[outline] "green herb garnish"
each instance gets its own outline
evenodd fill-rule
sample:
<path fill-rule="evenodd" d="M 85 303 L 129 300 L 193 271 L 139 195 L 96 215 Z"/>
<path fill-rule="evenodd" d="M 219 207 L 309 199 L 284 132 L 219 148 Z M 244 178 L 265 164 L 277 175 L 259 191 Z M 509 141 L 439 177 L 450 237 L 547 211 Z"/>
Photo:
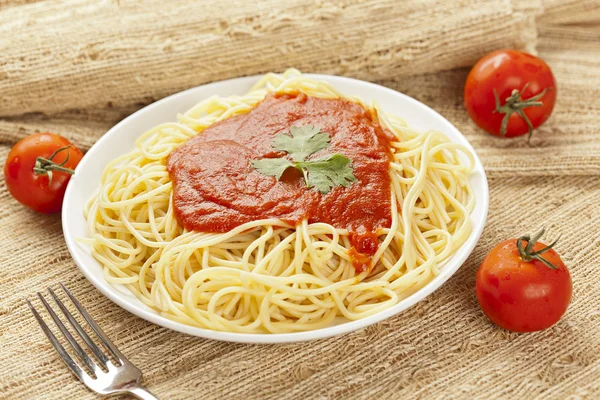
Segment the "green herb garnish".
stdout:
<path fill-rule="evenodd" d="M 278 150 L 286 152 L 291 156 L 292 162 L 286 158 L 266 158 L 253 161 L 253 165 L 260 173 L 275 177 L 278 181 L 287 168 L 292 167 L 302 172 L 306 184 L 309 188 L 314 187 L 323 193 L 328 193 L 333 187 L 338 186 L 348 187 L 356 178 L 353 174 L 353 169 L 350 159 L 338 153 L 306 161 L 307 157 L 330 146 L 330 135 L 323 132 L 318 128 L 310 125 L 303 126 L 290 128 L 291 136 L 283 134 L 278 134 L 273 141 L 273 147 Z"/>

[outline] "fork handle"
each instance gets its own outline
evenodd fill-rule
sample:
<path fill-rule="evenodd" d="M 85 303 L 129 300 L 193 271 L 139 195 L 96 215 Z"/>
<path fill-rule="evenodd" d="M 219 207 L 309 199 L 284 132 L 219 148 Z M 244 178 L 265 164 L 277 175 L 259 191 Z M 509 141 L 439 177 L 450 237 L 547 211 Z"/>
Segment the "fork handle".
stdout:
<path fill-rule="evenodd" d="M 139 385 L 134 386 L 127 387 L 127 389 L 125 390 L 137 398 L 144 400 L 159 400 L 156 396 L 152 394 L 149 390 L 140 385 Z"/>

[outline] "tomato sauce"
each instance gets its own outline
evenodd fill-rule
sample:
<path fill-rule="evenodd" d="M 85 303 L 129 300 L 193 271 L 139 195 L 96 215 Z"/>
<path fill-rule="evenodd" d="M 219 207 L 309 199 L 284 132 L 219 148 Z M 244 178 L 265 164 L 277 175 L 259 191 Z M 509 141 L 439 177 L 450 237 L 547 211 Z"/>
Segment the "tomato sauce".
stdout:
<path fill-rule="evenodd" d="M 373 114 L 354 102 L 341 99 L 321 99 L 299 94 L 270 94 L 249 113 L 232 117 L 214 124 L 173 151 L 168 158 L 167 166 L 173 185 L 173 199 L 176 218 L 185 229 L 206 232 L 226 232 L 245 223 L 262 219 L 277 218 L 295 226 L 306 218 L 310 223 L 322 222 L 350 231 L 350 239 L 353 247 L 349 253 L 357 272 L 371 269 L 370 256 L 376 252 L 378 245 L 376 231 L 391 225 L 391 199 L 389 134 L 377 122 Z M 299 171 L 289 167 L 280 180 L 259 173 L 252 165 L 253 160 L 272 157 L 282 157 L 288 154 L 272 149 L 273 138 L 279 134 L 289 134 L 290 126 L 314 125 L 331 136 L 330 146 L 308 157 L 317 158 L 327 154 L 340 153 L 351 159 L 356 180 L 348 187 L 336 186 L 327 195 L 307 187 Z"/>

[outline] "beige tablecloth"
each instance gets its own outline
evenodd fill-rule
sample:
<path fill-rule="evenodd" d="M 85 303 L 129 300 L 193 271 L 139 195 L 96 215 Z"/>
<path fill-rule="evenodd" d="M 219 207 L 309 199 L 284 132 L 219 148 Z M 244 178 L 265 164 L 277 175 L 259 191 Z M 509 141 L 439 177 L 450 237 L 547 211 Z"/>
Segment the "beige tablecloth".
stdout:
<path fill-rule="evenodd" d="M 438 3 L 421 0 L 421 7 L 402 5 L 408 16 L 404 25 L 393 25 L 404 17 L 388 1 L 379 3 L 391 33 L 372 35 L 379 40 L 368 58 L 363 58 L 365 47 L 332 49 L 331 57 L 313 65 L 322 55 L 299 56 L 302 44 L 286 38 L 290 56 L 305 72 L 329 72 L 362 77 L 408 94 L 438 110 L 467 136 L 484 163 L 490 182 L 490 215 L 480 243 L 463 267 L 438 291 L 411 309 L 364 330 L 340 337 L 306 343 L 264 346 L 223 343 L 183 335 L 146 322 L 117 307 L 90 285 L 73 263 L 62 239 L 60 216 L 37 215 L 15 203 L 0 180 L 0 398 L 25 399 L 97 398 L 69 373 L 40 330 L 23 301 L 46 287 L 66 283 L 125 354 L 144 371 L 145 382 L 163 399 L 237 398 L 241 399 L 400 398 L 600 399 L 600 7 L 596 1 L 493 2 L 467 0 Z M 159 8 L 156 0 L 145 8 L 124 1 L 71 1 L 46 3 L 0 2 L 0 157 L 3 161 L 16 139 L 40 129 L 63 133 L 85 149 L 118 120 L 158 97 L 210 80 L 283 68 L 283 64 L 245 60 L 244 68 L 202 69 L 201 61 L 185 49 L 199 52 L 213 40 L 223 40 L 224 57 L 239 39 L 260 47 L 255 39 L 271 32 L 258 23 L 248 2 L 237 1 L 235 15 L 201 31 L 204 45 L 189 42 L 179 29 L 189 35 L 196 20 L 183 14 L 199 13 L 206 22 L 231 13 L 230 8 L 194 7 Z M 547 225 L 549 239 L 563 233 L 558 249 L 573 275 L 574 297 L 566 316 L 551 329 L 531 334 L 511 334 L 492 325 L 480 311 L 474 293 L 475 272 L 484 255 L 498 241 Z M 475 127 L 462 107 L 462 91 L 468 64 L 494 47 L 534 47 L 553 69 L 558 83 L 558 103 L 550 120 L 536 132 L 531 147 L 522 139 L 502 140 L 487 135 Z M 322 1 L 300 24 L 295 18 L 310 2 L 298 0 L 278 19 L 282 36 L 299 27 L 323 28 L 321 36 L 303 32 L 305 40 L 330 40 L 333 47 L 343 37 L 355 47 L 362 43 L 351 29 L 337 31 L 340 18 L 362 23 L 353 13 L 377 9 L 374 1 Z M 132 34 L 118 46 L 103 25 L 117 18 L 120 31 Z M 153 68 L 139 76 L 123 72 L 146 64 Z M 415 37 L 428 21 L 431 40 Z M 494 36 L 491 40 L 471 37 L 473 31 Z M 262 1 L 262 6 L 277 7 L 278 1 Z M 157 37 L 144 47 L 142 37 Z M 470 53 L 462 41 L 478 47 Z M 161 58 L 156 46 L 166 46 Z M 35 36 L 36 29 L 46 36 Z"/>

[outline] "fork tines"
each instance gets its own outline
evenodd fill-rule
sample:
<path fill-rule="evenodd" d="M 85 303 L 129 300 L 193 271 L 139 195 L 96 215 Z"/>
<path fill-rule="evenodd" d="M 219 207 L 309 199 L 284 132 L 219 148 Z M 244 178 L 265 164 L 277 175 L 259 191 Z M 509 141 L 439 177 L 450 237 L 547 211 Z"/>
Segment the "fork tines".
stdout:
<path fill-rule="evenodd" d="M 52 289 L 48 287 L 48 291 L 57 305 L 78 335 L 85 343 L 100 363 L 100 366 L 94 362 L 76 340 L 41 293 L 37 293 L 39 298 L 58 328 L 73 350 L 93 375 L 87 378 L 96 378 L 98 374 L 109 369 L 110 364 L 117 366 L 123 365 L 125 358 L 94 321 L 83 307 L 64 285 L 61 282 L 61 287 L 80 314 L 97 336 L 100 341 L 119 364 L 114 364 L 110 359 L 94 342 L 69 310 Z M 27 302 L 32 312 L 39 323 L 43 331 L 68 367 L 82 380 L 86 377 L 87 373 L 77 361 L 73 359 L 56 337 L 32 304 L 28 298 Z"/>
<path fill-rule="evenodd" d="M 51 306 L 41 293 L 37 293 L 40 300 L 76 357 L 69 354 L 28 298 L 27 303 L 45 334 L 64 362 L 75 375 L 91 389 L 101 394 L 108 394 L 128 392 L 139 398 L 147 400 L 158 400 L 155 396 L 138 382 L 143 375 L 140 370 L 130 362 L 124 356 L 108 338 L 70 291 L 61 283 L 62 289 L 81 317 L 98 338 L 102 346 L 98 346 L 55 292 L 49 287 L 48 291 L 56 304 L 66 319 L 93 356 L 89 356 Z"/>

